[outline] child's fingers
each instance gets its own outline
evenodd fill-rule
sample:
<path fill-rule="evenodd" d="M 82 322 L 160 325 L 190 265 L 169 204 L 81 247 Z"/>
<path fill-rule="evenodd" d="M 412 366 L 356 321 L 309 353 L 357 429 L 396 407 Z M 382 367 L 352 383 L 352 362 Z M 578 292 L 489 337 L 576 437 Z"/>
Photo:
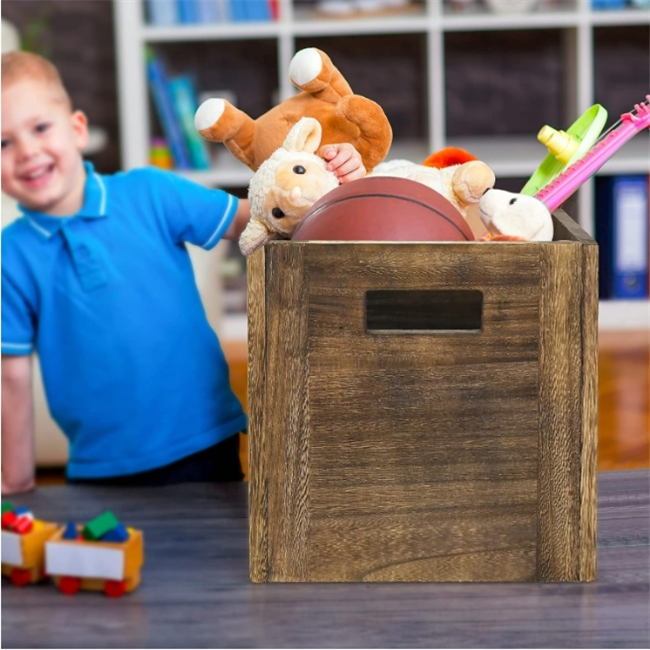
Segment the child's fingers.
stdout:
<path fill-rule="evenodd" d="M 328 170 L 337 172 L 340 167 L 349 161 L 352 157 L 350 152 L 344 149 L 338 149 L 332 147 L 325 159 L 328 160 L 327 167 Z"/>
<path fill-rule="evenodd" d="M 359 167 L 358 161 L 353 160 L 349 160 L 344 163 L 334 170 L 336 175 L 339 179 L 348 175 L 356 171 Z"/>

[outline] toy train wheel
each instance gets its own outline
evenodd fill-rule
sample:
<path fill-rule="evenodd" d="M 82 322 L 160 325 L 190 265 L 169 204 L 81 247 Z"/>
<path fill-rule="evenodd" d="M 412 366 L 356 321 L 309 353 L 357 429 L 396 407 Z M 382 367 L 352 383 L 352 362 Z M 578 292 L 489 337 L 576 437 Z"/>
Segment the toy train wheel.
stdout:
<path fill-rule="evenodd" d="M 125 593 L 126 589 L 126 582 L 122 580 L 122 581 L 107 580 L 104 585 L 104 591 L 107 596 L 113 598 L 119 598 Z"/>
<path fill-rule="evenodd" d="M 61 592 L 67 595 L 72 595 L 76 594 L 79 590 L 81 586 L 81 581 L 79 578 L 66 576 L 60 578 L 58 586 Z"/>
<path fill-rule="evenodd" d="M 27 585 L 30 581 L 30 573 L 27 569 L 15 568 L 11 570 L 10 579 L 13 584 L 18 587 L 22 587 Z"/>

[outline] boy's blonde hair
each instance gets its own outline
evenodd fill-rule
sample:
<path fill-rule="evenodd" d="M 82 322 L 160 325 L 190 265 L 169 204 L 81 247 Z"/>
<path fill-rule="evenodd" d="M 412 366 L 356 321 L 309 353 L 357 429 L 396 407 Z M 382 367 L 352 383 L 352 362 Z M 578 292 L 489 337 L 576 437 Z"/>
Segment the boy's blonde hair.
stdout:
<path fill-rule="evenodd" d="M 28 52 L 14 51 L 2 54 L 2 88 L 6 89 L 15 83 L 24 80 L 31 80 L 45 83 L 51 87 L 55 100 L 64 103 L 71 109 L 72 105 L 70 98 L 64 86 L 58 71 L 54 65 L 39 55 Z"/>

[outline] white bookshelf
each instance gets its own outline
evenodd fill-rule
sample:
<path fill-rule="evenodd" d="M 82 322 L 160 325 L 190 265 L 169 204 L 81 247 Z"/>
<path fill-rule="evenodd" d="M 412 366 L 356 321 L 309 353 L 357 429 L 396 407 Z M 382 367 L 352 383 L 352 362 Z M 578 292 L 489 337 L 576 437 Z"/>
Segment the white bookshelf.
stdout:
<path fill-rule="evenodd" d="M 445 132 L 445 35 L 454 32 L 561 29 L 563 33 L 564 66 L 567 71 L 567 115 L 565 124 L 552 124 L 557 128 L 565 128 L 594 103 L 594 29 L 605 27 L 650 25 L 650 10 L 592 11 L 589 0 L 565 0 L 561 8 L 525 14 L 492 14 L 482 9 L 461 14 L 448 11 L 440 0 L 423 0 L 418 10 L 400 15 L 359 19 L 315 19 L 311 12 L 294 8 L 292 0 L 280 0 L 280 16 L 277 22 L 186 25 L 163 27 L 146 25 L 143 0 L 114 0 L 115 11 L 118 81 L 120 104 L 122 162 L 125 169 L 147 164 L 151 130 L 149 122 L 148 99 L 144 51 L 146 45 L 185 42 L 211 42 L 245 40 L 274 39 L 277 46 L 277 76 L 280 99 L 285 99 L 294 92 L 287 73 L 297 39 L 307 37 L 405 34 L 424 35 L 426 42 L 426 64 L 429 78 L 427 101 L 428 138 L 421 141 L 395 141 L 387 157 L 423 160 L 430 153 L 448 145 L 464 147 L 491 166 L 499 179 L 530 176 L 547 152 L 532 133 L 527 136 L 485 136 L 449 138 Z M 625 146 L 598 172 L 604 174 L 650 174 L 650 136 L 643 132 Z M 252 173 L 224 150 L 210 171 L 183 173 L 197 182 L 215 186 L 246 186 Z M 647 301 L 627 302 L 601 302 L 601 328 L 650 327 Z M 588 181 L 579 191 L 577 220 L 585 230 L 593 234 L 593 181 Z M 228 337 L 241 330 L 241 320 L 224 325 Z"/>

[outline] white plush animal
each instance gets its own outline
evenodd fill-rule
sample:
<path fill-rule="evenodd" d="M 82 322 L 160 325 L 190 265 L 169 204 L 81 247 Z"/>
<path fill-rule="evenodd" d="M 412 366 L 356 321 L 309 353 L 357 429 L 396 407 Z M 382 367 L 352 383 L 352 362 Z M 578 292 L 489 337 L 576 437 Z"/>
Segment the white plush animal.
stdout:
<path fill-rule="evenodd" d="M 239 241 L 241 252 L 247 256 L 272 239 L 282 238 L 289 239 L 312 205 L 325 194 L 340 185 L 336 175 L 326 169 L 326 161 L 315 154 L 321 142 L 322 128 L 316 118 L 301 118 L 291 129 L 282 146 L 260 165 L 250 182 L 248 195 L 251 203 L 251 218 Z"/>
<path fill-rule="evenodd" d="M 531 196 L 508 192 L 503 190 L 492 189 L 484 194 L 479 201 L 479 213 L 482 221 L 491 235 L 482 238 L 500 241 L 552 241 L 554 232 L 552 218 L 549 210 L 541 201 Z"/>
<path fill-rule="evenodd" d="M 388 176 L 404 178 L 423 183 L 443 196 L 453 204 L 466 219 L 467 211 L 470 205 L 478 203 L 481 197 L 486 190 L 493 187 L 495 180 L 494 174 L 488 165 L 481 161 L 475 160 L 440 168 L 422 165 L 406 160 L 393 160 L 378 164 L 370 175 L 375 176 Z"/>

